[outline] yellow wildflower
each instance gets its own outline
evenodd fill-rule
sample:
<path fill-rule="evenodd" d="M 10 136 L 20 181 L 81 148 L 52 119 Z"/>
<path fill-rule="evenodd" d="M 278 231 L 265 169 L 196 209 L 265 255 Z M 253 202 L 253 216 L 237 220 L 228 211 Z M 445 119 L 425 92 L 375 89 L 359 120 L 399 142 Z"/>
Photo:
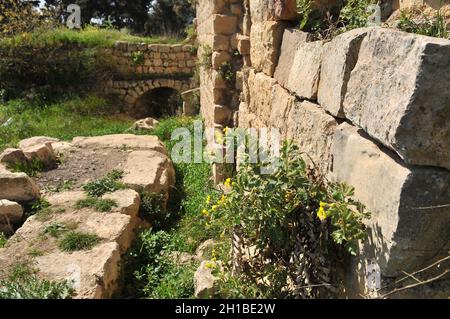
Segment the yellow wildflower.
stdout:
<path fill-rule="evenodd" d="M 209 215 L 209 213 L 205 208 L 202 212 L 202 214 L 206 217 L 210 216 Z"/>
<path fill-rule="evenodd" d="M 231 128 L 225 127 L 223 130 L 223 132 L 227 135 L 230 129 Z"/>
<path fill-rule="evenodd" d="M 231 178 L 227 178 L 224 183 L 224 186 L 228 188 L 232 187 L 231 186 Z"/>
<path fill-rule="evenodd" d="M 211 198 L 211 197 L 209 194 L 206 199 L 206 204 L 210 204 Z"/>
<path fill-rule="evenodd" d="M 210 269 L 214 269 L 216 266 L 214 262 L 206 262 L 205 264 L 205 268 Z"/>
<path fill-rule="evenodd" d="M 327 217 L 326 211 L 324 210 L 323 206 L 321 206 L 318 211 L 317 213 L 317 217 L 322 221 L 324 221 Z"/>
<path fill-rule="evenodd" d="M 215 211 L 218 207 L 217 205 L 213 205 L 211 209 L 211 211 Z"/>

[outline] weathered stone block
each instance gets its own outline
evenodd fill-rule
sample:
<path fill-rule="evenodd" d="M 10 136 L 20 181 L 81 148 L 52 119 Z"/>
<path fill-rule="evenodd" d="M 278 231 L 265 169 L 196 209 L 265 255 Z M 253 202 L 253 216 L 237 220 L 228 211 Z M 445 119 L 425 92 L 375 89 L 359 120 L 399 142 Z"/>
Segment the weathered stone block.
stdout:
<path fill-rule="evenodd" d="M 370 31 L 362 42 L 358 61 L 351 74 L 344 103 L 344 112 L 347 118 L 362 128 L 371 136 L 398 153 L 406 163 L 421 165 L 441 166 L 450 169 L 450 89 L 450 41 L 380 28 L 375 28 Z"/>
<path fill-rule="evenodd" d="M 225 51 L 214 51 L 212 55 L 212 63 L 213 69 L 217 70 L 225 63 L 231 60 L 231 56 L 229 52 Z"/>
<path fill-rule="evenodd" d="M 213 43 L 212 47 L 213 51 L 225 51 L 229 50 L 230 44 L 229 36 L 223 35 L 214 35 L 213 38 Z"/>
<path fill-rule="evenodd" d="M 334 117 L 328 114 L 319 105 L 306 101 L 301 102 L 296 102 L 286 117 L 287 138 L 293 140 L 299 147 L 301 151 L 305 153 L 304 159 L 311 169 L 320 172 L 325 175 L 332 163 L 331 156 L 331 146 L 335 130 L 338 124 Z"/>
<path fill-rule="evenodd" d="M 0 224 L 13 225 L 18 223 L 22 221 L 23 215 L 23 208 L 18 203 L 7 200 L 0 200 Z"/>
<path fill-rule="evenodd" d="M 254 24 L 251 29 L 251 37 L 250 35 L 251 45 L 250 56 L 252 65 L 257 71 L 261 71 L 272 77 L 277 64 L 283 33 L 285 26 L 286 25 L 282 22 L 269 21 L 264 23 Z"/>
<path fill-rule="evenodd" d="M 284 30 L 279 59 L 275 70 L 274 77 L 281 85 L 285 85 L 288 79 L 296 53 L 300 46 L 309 41 L 310 36 L 309 33 L 304 32 L 297 29 L 288 29 Z"/>
<path fill-rule="evenodd" d="M 347 90 L 347 86 L 351 72 L 355 66 L 358 58 L 359 49 L 362 41 L 367 33 L 368 29 L 355 29 L 340 35 L 324 45 L 319 86 L 318 91 L 318 103 L 333 115 L 341 118 L 345 117 L 343 110 L 343 101 Z"/>
<path fill-rule="evenodd" d="M 321 57 L 323 49 L 323 44 L 320 40 L 315 42 L 306 42 L 301 45 L 297 51 L 293 60 L 291 69 L 287 77 L 282 77 L 280 73 L 279 79 L 284 87 L 294 93 L 299 97 L 314 100 L 317 98 L 318 84 L 320 75 Z"/>
<path fill-rule="evenodd" d="M 250 3 L 250 10 L 252 22 L 253 24 L 262 22 L 270 20 L 272 21 L 287 20 L 295 20 L 298 15 L 297 13 L 296 0 L 251 0 Z"/>
<path fill-rule="evenodd" d="M 17 202 L 29 202 L 34 200 L 40 197 L 40 193 L 38 188 L 34 181 L 24 173 L 16 173 L 6 172 L 0 171 L 0 199 L 5 199 Z"/>
<path fill-rule="evenodd" d="M 234 33 L 237 31 L 238 23 L 237 17 L 235 16 L 224 15 L 216 14 L 213 18 L 213 33 L 218 34 L 227 34 L 229 35 Z"/>
<path fill-rule="evenodd" d="M 343 122 L 337 129 L 332 144 L 333 165 L 332 170 L 332 179 L 342 182 L 344 181 L 355 187 L 355 197 L 361 201 L 373 215 L 368 222 L 369 230 L 369 237 L 365 244 L 365 252 L 372 252 L 373 257 L 379 265 L 384 276 L 398 276 L 403 271 L 415 271 L 441 250 L 445 253 L 449 248 L 448 236 L 450 221 L 450 209 L 447 205 L 450 201 L 450 172 L 443 169 L 412 166 L 406 166 L 397 159 L 394 154 L 382 149 L 368 139 L 362 130 Z"/>

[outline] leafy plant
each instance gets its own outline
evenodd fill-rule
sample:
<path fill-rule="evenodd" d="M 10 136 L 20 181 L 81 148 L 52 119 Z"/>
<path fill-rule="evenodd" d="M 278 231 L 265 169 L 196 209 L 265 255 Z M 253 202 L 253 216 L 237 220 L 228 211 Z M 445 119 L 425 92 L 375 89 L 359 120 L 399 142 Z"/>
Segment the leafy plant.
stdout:
<path fill-rule="evenodd" d="M 39 278 L 36 273 L 36 271 L 27 265 L 23 264 L 20 264 L 13 267 L 7 279 L 3 280 L 0 280 L 0 299 L 70 299 L 74 292 L 74 290 L 71 285 L 66 281 L 57 282 Z"/>
<path fill-rule="evenodd" d="M 63 239 L 59 242 L 58 247 L 63 251 L 70 252 L 82 250 L 89 250 L 93 248 L 101 239 L 95 234 L 72 231 L 65 235 Z"/>
<path fill-rule="evenodd" d="M 116 191 L 124 188 L 123 184 L 119 181 L 123 176 L 123 171 L 119 170 L 114 170 L 109 173 L 102 179 L 90 182 L 83 186 L 83 190 L 91 197 L 99 197 L 107 193 Z"/>
<path fill-rule="evenodd" d="M 88 197 L 88 198 L 76 201 L 75 207 L 78 209 L 87 208 L 92 208 L 100 212 L 107 212 L 111 211 L 113 207 L 117 207 L 118 206 L 117 201 L 116 201 L 112 199 L 104 199 L 93 197 Z"/>
<path fill-rule="evenodd" d="M 228 61 L 223 63 L 222 64 L 219 68 L 219 72 L 220 74 L 227 82 L 232 84 L 235 80 L 235 74 L 232 69 L 231 63 Z"/>
<path fill-rule="evenodd" d="M 142 65 L 144 62 L 144 56 L 143 52 L 139 51 L 136 51 L 131 53 L 131 58 L 134 65 Z"/>
<path fill-rule="evenodd" d="M 212 67 L 212 58 L 213 52 L 212 48 L 208 45 L 203 45 L 200 47 L 201 51 L 201 55 L 199 60 L 199 64 L 200 66 L 205 68 L 206 69 L 211 69 Z"/>
<path fill-rule="evenodd" d="M 432 18 L 425 16 L 423 12 L 416 8 L 408 12 L 404 10 L 401 13 L 397 28 L 401 30 L 406 32 L 419 34 L 436 37 L 445 38 L 449 37 L 447 29 L 444 15 L 442 13 L 441 9 L 437 10 L 436 15 Z"/>
<path fill-rule="evenodd" d="M 154 230 L 158 230 L 162 229 L 168 224 L 170 217 L 170 212 L 162 206 L 163 205 L 165 198 L 164 194 L 159 194 L 143 192 L 141 194 L 141 198 L 140 217 L 150 222 Z"/>

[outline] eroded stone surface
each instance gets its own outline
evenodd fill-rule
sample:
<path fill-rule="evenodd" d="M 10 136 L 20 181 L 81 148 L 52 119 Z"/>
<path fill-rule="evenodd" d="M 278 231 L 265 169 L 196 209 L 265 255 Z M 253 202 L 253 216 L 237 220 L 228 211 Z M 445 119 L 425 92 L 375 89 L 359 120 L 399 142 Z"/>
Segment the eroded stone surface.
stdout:
<path fill-rule="evenodd" d="M 336 129 L 332 149 L 333 160 L 332 179 L 346 183 L 355 187 L 355 197 L 365 204 L 372 217 L 368 222 L 369 230 L 369 238 L 365 244 L 368 258 L 374 258 L 381 268 L 382 274 L 387 277 L 400 275 L 402 271 L 413 271 L 417 270 L 438 253 L 445 253 L 450 249 L 447 236 L 442 234 L 449 234 L 450 216 L 450 209 L 447 205 L 450 201 L 450 174 L 447 170 L 422 167 L 408 167 L 392 157 L 389 151 L 384 150 L 369 140 L 361 130 L 344 122 Z"/>
<path fill-rule="evenodd" d="M 24 173 L 15 173 L 4 171 L 0 173 L 0 199 L 5 199 L 18 202 L 29 202 L 34 200 L 40 197 L 40 192 L 37 186 L 33 180 Z"/>
<path fill-rule="evenodd" d="M 450 92 L 448 88 L 450 84 L 450 40 L 429 37 L 381 28 L 373 28 L 362 41 L 358 60 L 355 67 L 351 73 L 344 102 L 344 112 L 346 117 L 376 139 L 399 154 L 405 162 L 409 164 L 439 166 L 450 169 Z"/>

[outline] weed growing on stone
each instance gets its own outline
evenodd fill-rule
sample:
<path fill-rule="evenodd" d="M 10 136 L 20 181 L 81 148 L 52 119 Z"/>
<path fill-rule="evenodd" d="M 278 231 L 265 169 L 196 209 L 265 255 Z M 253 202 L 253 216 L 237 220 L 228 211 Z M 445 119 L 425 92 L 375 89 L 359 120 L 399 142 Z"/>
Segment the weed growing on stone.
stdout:
<path fill-rule="evenodd" d="M 64 233 L 68 231 L 69 229 L 67 225 L 63 223 L 53 223 L 51 224 L 46 226 L 43 231 L 42 234 L 52 236 L 50 237 L 58 238 Z"/>
<path fill-rule="evenodd" d="M 87 208 L 92 208 L 100 212 L 107 212 L 111 211 L 113 207 L 117 207 L 118 205 L 116 201 L 111 199 L 104 199 L 93 197 L 88 197 L 88 198 L 76 201 L 75 207 L 78 209 Z"/>
<path fill-rule="evenodd" d="M 100 242 L 100 238 L 95 234 L 72 231 L 65 235 L 58 245 L 62 251 L 70 252 L 84 250 L 89 250 L 93 248 L 96 244 Z"/>
<path fill-rule="evenodd" d="M 107 174 L 104 178 L 94 181 L 90 182 L 83 186 L 84 191 L 91 197 L 99 197 L 107 193 L 113 192 L 124 188 L 124 184 L 119 181 L 123 176 L 123 171 L 119 170 L 113 170 Z"/>

